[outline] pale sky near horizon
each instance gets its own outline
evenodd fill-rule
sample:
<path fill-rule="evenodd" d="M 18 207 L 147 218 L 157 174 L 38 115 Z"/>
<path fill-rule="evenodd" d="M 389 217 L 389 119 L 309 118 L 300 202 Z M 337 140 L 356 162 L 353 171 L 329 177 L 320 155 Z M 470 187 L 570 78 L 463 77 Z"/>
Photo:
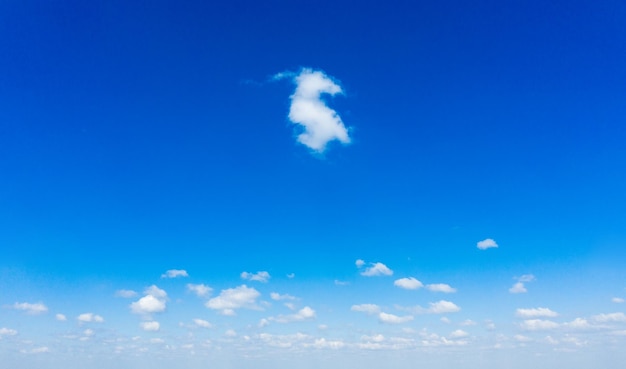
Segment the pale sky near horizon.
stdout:
<path fill-rule="evenodd" d="M 626 4 L 618 1 L 574 2 L 512 1 L 439 2 L 305 1 L 55 1 L 0 1 L 0 361 L 15 369 L 30 368 L 300 368 L 434 367 L 618 369 L 626 358 L 626 90 Z"/>

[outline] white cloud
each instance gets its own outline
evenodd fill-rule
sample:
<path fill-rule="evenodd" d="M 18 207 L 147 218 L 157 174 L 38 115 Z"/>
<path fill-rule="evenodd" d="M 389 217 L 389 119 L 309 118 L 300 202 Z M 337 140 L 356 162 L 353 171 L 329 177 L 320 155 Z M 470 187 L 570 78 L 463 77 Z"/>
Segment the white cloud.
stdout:
<path fill-rule="evenodd" d="M 408 322 L 414 320 L 413 316 L 409 315 L 405 316 L 398 316 L 393 314 L 389 314 L 384 312 L 380 312 L 378 316 L 380 322 L 388 324 L 400 324 Z"/>
<path fill-rule="evenodd" d="M 102 316 L 91 313 L 82 313 L 84 314 L 80 314 L 77 318 L 80 322 L 95 322 L 99 323 L 104 322 L 104 318 Z"/>
<path fill-rule="evenodd" d="M 529 337 L 517 334 L 513 337 L 516 341 L 524 343 L 529 342 L 530 342 L 533 340 Z"/>
<path fill-rule="evenodd" d="M 400 288 L 411 290 L 419 289 L 419 288 L 423 287 L 423 283 L 418 280 L 412 277 L 408 277 L 410 278 L 404 278 L 398 279 L 394 281 L 394 285 Z"/>
<path fill-rule="evenodd" d="M 132 290 L 121 289 L 116 291 L 115 294 L 116 297 L 127 298 L 132 298 L 136 296 L 137 294 L 138 293 Z"/>
<path fill-rule="evenodd" d="M 144 291 L 145 296 L 139 299 L 138 301 L 131 303 L 130 307 L 132 312 L 138 314 L 148 314 L 157 313 L 165 311 L 166 307 L 166 303 L 167 293 L 163 290 L 154 285 L 152 285 Z"/>
<path fill-rule="evenodd" d="M 365 265 L 365 261 L 361 259 L 357 259 L 355 263 L 356 267 L 359 268 L 360 268 Z"/>
<path fill-rule="evenodd" d="M 582 318 L 577 318 L 572 321 L 567 323 L 564 323 L 564 326 L 574 329 L 587 329 L 594 328 L 586 319 Z"/>
<path fill-rule="evenodd" d="M 291 274 L 287 274 L 287 276 L 289 279 L 293 279 L 295 277 L 295 273 L 289 273 Z"/>
<path fill-rule="evenodd" d="M 91 329 L 85 329 L 83 332 L 84 335 L 90 337 L 88 336 L 92 336 L 96 333 Z"/>
<path fill-rule="evenodd" d="M 236 309 L 243 308 L 258 309 L 256 305 L 256 299 L 261 295 L 256 289 L 247 287 L 246 285 L 242 285 L 235 288 L 227 289 L 221 291 L 220 295 L 207 301 L 204 305 L 208 308 L 216 310 L 221 310 L 222 314 L 227 315 L 234 315 L 234 310 Z"/>
<path fill-rule="evenodd" d="M 17 330 L 12 329 L 4 327 L 2 328 L 0 328 L 0 336 L 13 336 L 18 334 Z"/>
<path fill-rule="evenodd" d="M 302 126 L 303 132 L 298 135 L 298 141 L 318 153 L 322 153 L 330 141 L 337 140 L 344 144 L 348 144 L 350 140 L 347 130 L 336 111 L 328 107 L 321 98 L 321 94 L 337 95 L 342 93 L 341 87 L 321 71 L 315 71 L 305 68 L 293 79 L 297 86 L 291 98 L 291 104 L 289 114 L 289 118 L 292 123 Z M 275 79 L 284 78 L 290 74 L 283 73 L 275 75 Z"/>
<path fill-rule="evenodd" d="M 336 280 L 338 279 L 334 280 L 334 284 L 338 286 L 345 286 L 350 284 L 350 282 L 346 281 Z"/>
<path fill-rule="evenodd" d="M 525 320 L 519 325 L 522 329 L 531 331 L 542 330 L 549 330 L 554 329 L 559 327 L 558 323 L 549 320 L 531 319 L 529 320 Z"/>
<path fill-rule="evenodd" d="M 145 289 L 144 292 L 145 295 L 151 295 L 157 298 L 164 299 L 167 297 L 167 293 L 163 290 L 159 288 L 155 285 L 151 285 L 151 286 Z"/>
<path fill-rule="evenodd" d="M 492 239 L 491 238 L 487 238 L 487 239 L 477 242 L 477 248 L 481 250 L 485 250 L 491 248 L 498 248 L 498 244 Z"/>
<path fill-rule="evenodd" d="M 300 309 L 297 313 L 293 314 L 269 318 L 269 320 L 278 322 L 279 323 L 286 323 L 307 320 L 314 319 L 316 316 L 316 311 L 306 305 L 304 308 Z"/>
<path fill-rule="evenodd" d="M 384 341 L 385 339 L 385 337 L 381 334 L 376 334 L 378 335 L 369 336 L 365 335 L 361 336 L 361 340 L 364 341 L 373 342 L 377 342 L 379 343 Z"/>
<path fill-rule="evenodd" d="M 237 332 L 236 331 L 232 329 L 229 329 L 224 332 L 224 336 L 232 338 L 237 336 Z"/>
<path fill-rule="evenodd" d="M 204 297 L 208 296 L 212 292 L 212 288 L 206 285 L 202 284 L 187 284 L 186 286 L 187 290 L 194 293 L 195 294 L 199 297 Z"/>
<path fill-rule="evenodd" d="M 440 321 L 446 324 L 450 324 L 451 322 L 452 321 L 448 318 L 446 317 L 442 317 L 441 316 Z"/>
<path fill-rule="evenodd" d="M 450 337 L 453 338 L 461 338 L 469 336 L 469 333 L 460 329 L 451 332 Z"/>
<path fill-rule="evenodd" d="M 266 271 L 260 271 L 256 273 L 242 272 L 241 275 L 240 275 L 242 279 L 253 281 L 258 281 L 264 283 L 269 282 L 267 281 L 271 278 L 270 274 Z"/>
<path fill-rule="evenodd" d="M 521 276 L 517 278 L 516 279 L 520 282 L 530 282 L 535 280 L 536 279 L 534 275 L 532 274 L 525 274 Z"/>
<path fill-rule="evenodd" d="M 379 262 L 375 262 L 377 263 L 370 263 L 370 266 L 366 268 L 363 272 L 359 273 L 363 276 L 369 276 L 367 277 L 376 276 L 389 276 L 393 275 L 393 271 L 390 269 L 384 264 Z"/>
<path fill-rule="evenodd" d="M 626 316 L 624 313 L 620 312 L 615 312 L 617 313 L 602 314 L 596 315 L 592 317 L 594 321 L 601 323 L 616 322 L 626 322 Z"/>
<path fill-rule="evenodd" d="M 380 312 L 380 308 L 378 305 L 372 304 L 362 304 L 358 305 L 352 305 L 351 310 L 354 311 L 359 312 L 363 312 L 369 314 L 376 314 Z"/>
<path fill-rule="evenodd" d="M 12 307 L 17 310 L 21 310 L 24 311 L 29 314 L 34 315 L 45 313 L 49 310 L 48 309 L 43 303 L 18 303 L 16 302 Z"/>
<path fill-rule="evenodd" d="M 518 282 L 514 284 L 509 290 L 510 293 L 518 294 L 519 293 L 526 293 L 527 291 L 523 282 Z"/>
<path fill-rule="evenodd" d="M 610 300 L 614 303 L 624 303 L 625 300 L 622 298 L 616 297 L 614 297 Z"/>
<path fill-rule="evenodd" d="M 540 308 L 521 309 L 521 308 L 516 310 L 516 316 L 525 319 L 543 317 L 555 317 L 559 314 L 547 308 L 538 307 Z"/>
<path fill-rule="evenodd" d="M 65 315 L 63 314 L 56 314 L 55 317 L 56 320 L 59 321 L 66 321 L 67 319 Z"/>
<path fill-rule="evenodd" d="M 450 293 L 455 293 L 457 290 L 449 285 L 447 284 L 440 283 L 438 284 L 430 284 L 426 285 L 426 288 L 431 291 L 435 292 Z"/>
<path fill-rule="evenodd" d="M 50 351 L 50 349 L 48 347 L 44 346 L 40 347 L 33 348 L 29 350 L 20 350 L 21 353 L 26 354 L 34 354 L 49 353 Z"/>
<path fill-rule="evenodd" d="M 296 297 L 292 296 L 288 294 L 281 295 L 281 294 L 275 292 L 271 292 L 270 295 L 271 299 L 276 301 L 287 300 L 296 300 Z"/>
<path fill-rule="evenodd" d="M 459 324 L 462 326 L 475 326 L 477 323 L 471 320 L 471 319 L 467 319 Z"/>
<path fill-rule="evenodd" d="M 442 314 L 458 312 L 462 309 L 451 301 L 441 300 L 437 302 L 433 302 L 429 303 L 429 307 L 425 308 L 421 306 L 410 307 L 406 308 L 398 306 L 397 308 L 403 310 L 411 312 L 417 314 Z"/>
<path fill-rule="evenodd" d="M 197 319 L 193 319 L 194 323 L 199 327 L 206 328 L 211 328 L 212 326 L 213 325 L 209 322 L 208 321 L 196 318 Z"/>
<path fill-rule="evenodd" d="M 159 331 L 160 327 L 160 323 L 156 321 L 145 321 L 147 322 L 142 322 L 140 323 L 140 327 L 145 331 Z"/>
<path fill-rule="evenodd" d="M 327 340 L 324 338 L 318 338 L 320 339 L 315 339 L 315 340 L 312 346 L 319 349 L 325 348 L 334 349 L 339 349 L 345 346 L 344 342 L 340 340 Z"/>
<path fill-rule="evenodd" d="M 167 270 L 163 275 L 162 273 L 161 278 L 172 278 L 183 277 L 187 277 L 189 276 L 186 270 L 173 269 L 169 269 L 171 270 Z"/>

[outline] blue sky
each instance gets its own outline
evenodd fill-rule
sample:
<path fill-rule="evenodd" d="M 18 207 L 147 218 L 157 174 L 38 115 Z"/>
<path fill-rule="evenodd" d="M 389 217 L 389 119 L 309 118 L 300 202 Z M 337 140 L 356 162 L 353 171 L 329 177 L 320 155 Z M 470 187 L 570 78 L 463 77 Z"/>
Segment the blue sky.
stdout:
<path fill-rule="evenodd" d="M 626 6 L 619 1 L 572 2 L 363 2 L 241 1 L 223 2 L 25 1 L 0 3 L 0 207 L 0 360 L 15 368 L 119 367 L 230 368 L 352 368 L 377 365 L 411 368 L 418 362 L 438 369 L 452 366 L 496 368 L 619 367 L 626 338 L 626 68 Z"/>

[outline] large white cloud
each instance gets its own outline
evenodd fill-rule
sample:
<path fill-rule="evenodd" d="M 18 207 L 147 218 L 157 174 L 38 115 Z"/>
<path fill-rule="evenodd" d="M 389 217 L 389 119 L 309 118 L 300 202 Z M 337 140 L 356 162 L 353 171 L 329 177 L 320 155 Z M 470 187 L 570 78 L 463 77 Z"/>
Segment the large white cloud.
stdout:
<path fill-rule="evenodd" d="M 17 302 L 11 306 L 13 309 L 24 311 L 29 314 L 34 315 L 42 314 L 47 312 L 48 310 L 47 306 L 40 302 L 38 303 L 27 303 L 25 302 L 21 303 L 17 303 Z"/>
<path fill-rule="evenodd" d="M 408 322 L 413 320 L 415 318 L 414 317 L 410 315 L 404 316 L 398 316 L 396 315 L 383 312 L 380 312 L 378 316 L 380 322 L 388 324 L 400 324 Z"/>
<path fill-rule="evenodd" d="M 321 94 L 335 95 L 343 92 L 340 86 L 323 72 L 305 68 L 293 78 L 297 88 L 291 97 L 291 104 L 288 116 L 291 122 L 302 127 L 303 131 L 298 135 L 298 141 L 316 152 L 322 153 L 330 141 L 337 140 L 344 144 L 350 143 L 348 131 L 336 111 L 328 107 L 321 98 Z M 293 74 L 282 73 L 275 76 L 276 80 Z"/>
<path fill-rule="evenodd" d="M 404 278 L 398 279 L 394 281 L 394 285 L 400 288 L 411 290 L 419 289 L 420 288 L 424 286 L 420 281 L 413 277 L 407 277 L 409 278 Z"/>
<path fill-rule="evenodd" d="M 228 289 L 222 290 L 219 296 L 211 299 L 205 303 L 205 307 L 216 310 L 221 310 L 222 314 L 227 315 L 234 315 L 234 310 L 241 308 L 257 309 L 256 300 L 261 294 L 256 289 L 248 287 L 245 284 L 237 287 Z"/>
<path fill-rule="evenodd" d="M 145 296 L 139 299 L 138 301 L 131 303 L 130 307 L 132 312 L 138 314 L 146 314 L 159 313 L 165 311 L 166 305 L 167 293 L 163 290 L 154 285 L 152 285 L 144 291 Z"/>
<path fill-rule="evenodd" d="M 83 322 L 95 322 L 99 323 L 104 322 L 104 318 L 102 316 L 94 314 L 95 313 L 82 313 L 84 314 L 80 314 L 77 318 L 78 321 Z"/>
<path fill-rule="evenodd" d="M 257 281 L 259 282 L 266 283 L 271 278 L 270 274 L 266 271 L 260 271 L 256 273 L 251 273 L 243 271 L 240 275 L 242 279 L 253 281 Z"/>
<path fill-rule="evenodd" d="M 161 278 L 172 278 L 183 277 L 187 277 L 189 276 L 186 270 L 174 269 L 170 269 L 172 270 L 167 270 L 163 275 L 162 273 Z"/>
<path fill-rule="evenodd" d="M 521 308 L 516 310 L 516 316 L 525 319 L 543 317 L 555 317 L 559 314 L 547 308 L 538 307 L 540 308 L 533 308 L 525 309 Z"/>

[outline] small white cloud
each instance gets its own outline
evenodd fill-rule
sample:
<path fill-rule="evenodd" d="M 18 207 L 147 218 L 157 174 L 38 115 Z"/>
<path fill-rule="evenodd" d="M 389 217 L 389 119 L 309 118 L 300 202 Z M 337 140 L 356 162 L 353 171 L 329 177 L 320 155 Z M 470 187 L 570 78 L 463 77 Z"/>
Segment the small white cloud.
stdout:
<path fill-rule="evenodd" d="M 352 305 L 351 310 L 354 311 L 359 312 L 363 312 L 369 314 L 376 314 L 380 312 L 380 308 L 378 305 L 372 304 L 362 304 L 358 305 Z"/>
<path fill-rule="evenodd" d="M 622 298 L 616 297 L 614 297 L 610 300 L 614 303 L 623 303 L 626 301 Z"/>
<path fill-rule="evenodd" d="M 519 277 L 515 278 L 516 279 L 520 282 L 531 282 L 535 280 L 536 279 L 534 275 L 532 274 L 525 274 Z"/>
<path fill-rule="evenodd" d="M 17 330 L 12 329 L 4 327 L 2 328 L 0 328 L 0 336 L 13 336 L 18 334 Z"/>
<path fill-rule="evenodd" d="M 398 316 L 393 314 L 389 314 L 384 312 L 380 312 L 378 316 L 380 322 L 388 324 L 400 324 L 408 322 L 414 320 L 413 316 L 409 315 L 405 316 Z"/>
<path fill-rule="evenodd" d="M 422 282 L 421 282 L 415 278 L 411 277 L 407 278 L 404 278 L 398 279 L 394 281 L 394 285 L 400 288 L 411 290 L 420 289 L 418 288 L 424 287 L 423 286 Z"/>
<path fill-rule="evenodd" d="M 451 331 L 450 338 L 461 338 L 469 336 L 469 333 L 460 329 L 459 329 L 452 332 Z"/>
<path fill-rule="evenodd" d="M 232 338 L 237 336 L 237 332 L 236 331 L 232 329 L 229 329 L 225 331 L 224 336 Z"/>
<path fill-rule="evenodd" d="M 227 315 L 234 315 L 234 310 L 241 308 L 257 309 L 256 300 L 261 294 L 256 289 L 245 286 L 247 285 L 242 285 L 235 288 L 227 289 L 221 291 L 220 295 L 207 301 L 204 305 L 208 308 L 216 310 L 221 310 L 222 314 Z"/>
<path fill-rule="evenodd" d="M 304 308 L 300 309 L 297 313 L 293 314 L 269 318 L 269 320 L 278 322 L 279 323 L 287 323 L 313 319 L 316 317 L 316 311 L 306 305 Z"/>
<path fill-rule="evenodd" d="M 25 303 L 27 302 L 21 303 L 17 303 L 17 302 L 11 307 L 14 309 L 24 311 L 28 314 L 32 315 L 36 315 L 45 313 L 49 310 L 48 309 L 43 303 Z"/>
<path fill-rule="evenodd" d="M 289 279 L 293 279 L 295 277 L 295 273 L 289 273 L 291 274 L 287 274 L 287 276 Z"/>
<path fill-rule="evenodd" d="M 481 250 L 485 250 L 491 248 L 498 248 L 498 244 L 492 239 L 491 238 L 487 238 L 487 239 L 477 242 L 477 248 Z"/>
<path fill-rule="evenodd" d="M 328 107 L 321 98 L 322 94 L 336 95 L 342 93 L 342 88 L 323 72 L 304 68 L 293 80 L 297 87 L 291 98 L 291 104 L 288 118 L 293 123 L 299 125 L 303 128 L 303 132 L 298 135 L 298 141 L 316 152 L 321 153 L 325 151 L 327 145 L 330 141 L 337 140 L 346 145 L 350 142 L 347 130 L 336 111 Z M 275 79 L 285 78 L 288 74 L 283 73 L 275 76 Z"/>
<path fill-rule="evenodd" d="M 477 323 L 471 320 L 471 319 L 467 319 L 459 324 L 462 326 L 475 326 Z"/>
<path fill-rule="evenodd" d="M 60 313 L 55 315 L 55 319 L 58 321 L 66 321 L 67 319 L 65 315 Z"/>
<path fill-rule="evenodd" d="M 377 335 L 369 336 L 365 335 L 361 336 L 361 340 L 367 342 L 377 342 L 379 343 L 384 341 L 385 339 L 385 337 L 381 334 L 375 334 Z"/>
<path fill-rule="evenodd" d="M 160 323 L 156 321 L 145 321 L 147 322 L 142 322 L 140 323 L 140 327 L 145 331 L 150 331 L 154 332 L 155 331 L 159 331 L 160 327 Z"/>
<path fill-rule="evenodd" d="M 549 320 L 531 319 L 529 320 L 525 320 L 519 325 L 522 329 L 531 331 L 544 330 L 549 330 L 558 328 L 559 324 L 555 322 Z"/>
<path fill-rule="evenodd" d="M 582 318 L 577 318 L 572 321 L 567 323 L 564 323 L 564 326 L 569 328 L 576 329 L 587 329 L 594 328 L 586 319 Z"/>
<path fill-rule="evenodd" d="M 371 277 L 374 276 L 389 276 L 393 275 L 393 271 L 386 266 L 385 264 L 378 262 L 374 263 L 370 263 L 370 266 L 366 268 L 363 272 L 359 273 L 363 276 Z"/>
<path fill-rule="evenodd" d="M 264 318 L 259 321 L 258 328 L 262 328 L 268 326 L 270 324 L 268 320 Z"/>
<path fill-rule="evenodd" d="M 116 297 L 127 298 L 132 298 L 136 296 L 137 296 L 137 292 L 136 292 L 132 290 L 121 289 L 116 291 L 115 294 Z"/>
<path fill-rule="evenodd" d="M 593 320 L 600 323 L 617 322 L 626 322 L 626 316 L 624 313 L 620 312 L 615 312 L 617 313 L 602 314 L 596 315 L 592 317 Z"/>
<path fill-rule="evenodd" d="M 205 297 L 211 294 L 212 290 L 212 288 L 206 285 L 202 284 L 187 284 L 186 287 L 188 291 L 192 292 L 198 296 L 199 297 Z"/>
<path fill-rule="evenodd" d="M 212 324 L 209 322 L 205 320 L 199 319 L 193 319 L 194 322 L 198 327 L 207 328 L 207 329 L 212 327 Z"/>
<path fill-rule="evenodd" d="M 270 274 L 266 271 L 260 271 L 256 273 L 243 272 L 240 274 L 241 278 L 246 280 L 262 282 L 262 283 L 266 283 L 271 278 Z"/>
<path fill-rule="evenodd" d="M 320 339 L 315 339 L 315 340 L 312 346 L 319 349 L 339 349 L 345 346 L 344 342 L 340 340 L 327 340 L 324 338 L 318 338 Z"/>
<path fill-rule="evenodd" d="M 138 314 L 146 314 L 159 313 L 165 311 L 166 307 L 166 303 L 167 293 L 163 290 L 154 285 L 153 285 L 144 290 L 145 296 L 139 299 L 138 301 L 131 303 L 130 307 L 132 312 Z"/>
<path fill-rule="evenodd" d="M 187 277 L 189 276 L 186 270 L 172 269 L 171 270 L 167 270 L 164 274 L 161 275 L 161 278 L 172 278 L 183 277 Z"/>
<path fill-rule="evenodd" d="M 25 354 L 36 354 L 49 353 L 50 351 L 49 347 L 43 346 L 42 347 L 38 347 L 27 350 L 24 349 L 19 351 L 22 353 Z"/>
<path fill-rule="evenodd" d="M 96 333 L 91 329 L 85 329 L 83 332 L 84 335 L 88 337 L 91 336 L 92 336 Z"/>
<path fill-rule="evenodd" d="M 525 319 L 543 317 L 555 317 L 559 314 L 547 308 L 538 307 L 540 308 L 521 309 L 521 308 L 516 310 L 516 316 Z"/>
<path fill-rule="evenodd" d="M 516 282 L 509 290 L 509 292 L 514 294 L 525 293 L 527 292 L 527 289 L 525 287 L 524 283 L 520 282 Z"/>
<path fill-rule="evenodd" d="M 447 284 L 439 283 L 437 284 L 430 284 L 426 285 L 426 288 L 431 291 L 435 292 L 450 293 L 455 293 L 457 290 L 449 285 Z"/>
<path fill-rule="evenodd" d="M 282 295 L 278 293 L 274 292 L 273 291 L 270 295 L 271 299 L 276 301 L 289 300 L 296 300 L 296 297 L 292 296 L 288 294 L 284 294 Z"/>
<path fill-rule="evenodd" d="M 429 307 L 425 308 L 420 306 L 411 307 L 407 308 L 399 307 L 398 308 L 403 310 L 412 312 L 416 314 L 442 314 L 458 312 L 462 309 L 454 303 L 449 301 L 441 300 L 437 302 L 433 302 L 429 303 Z"/>
<path fill-rule="evenodd" d="M 104 322 L 104 318 L 102 316 L 91 313 L 82 313 L 84 314 L 80 314 L 77 318 L 78 321 L 83 322 L 93 322 L 100 323 Z"/>
<path fill-rule="evenodd" d="M 529 342 L 533 341 L 532 340 L 531 338 L 526 336 L 520 335 L 518 334 L 513 337 L 516 341 L 524 343 Z"/>
<path fill-rule="evenodd" d="M 355 263 L 356 267 L 359 268 L 360 268 L 365 265 L 365 261 L 361 259 L 357 259 Z"/>
<path fill-rule="evenodd" d="M 450 324 L 451 322 L 452 321 L 448 318 L 446 317 L 442 317 L 441 316 L 440 321 L 446 324 Z"/>

